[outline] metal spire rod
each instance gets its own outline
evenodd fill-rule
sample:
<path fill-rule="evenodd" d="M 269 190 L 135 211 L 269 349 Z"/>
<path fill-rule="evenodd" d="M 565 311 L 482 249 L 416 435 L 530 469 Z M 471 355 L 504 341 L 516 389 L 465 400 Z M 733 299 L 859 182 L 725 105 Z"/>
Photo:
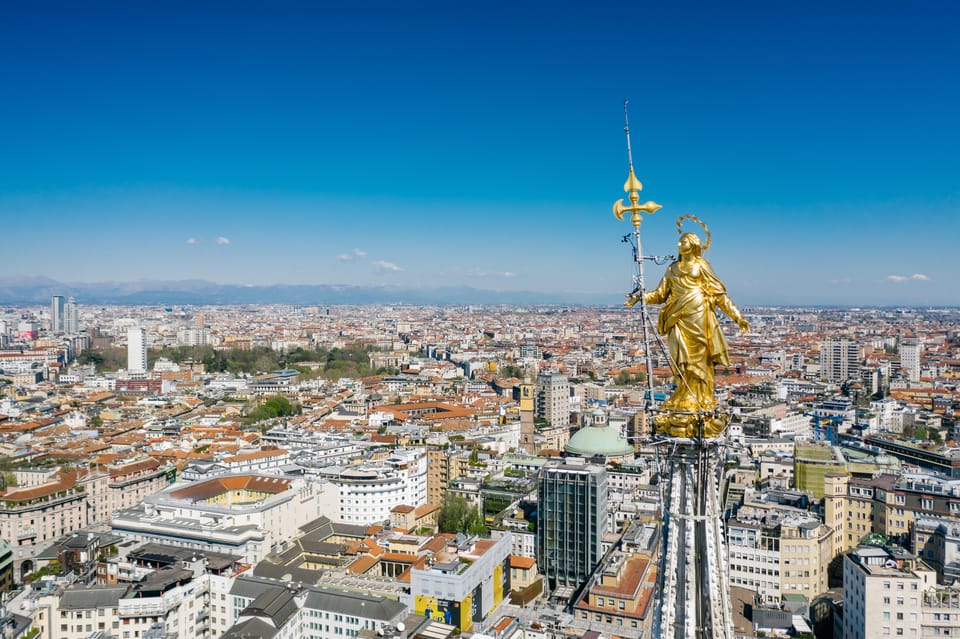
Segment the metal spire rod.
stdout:
<path fill-rule="evenodd" d="M 657 259 L 644 257 L 640 231 L 641 211 L 652 214 L 662 207 L 654 202 L 648 202 L 643 205 L 639 205 L 639 192 L 643 187 L 635 175 L 632 154 L 632 144 L 629 126 L 628 107 L 629 100 L 624 99 L 625 133 L 628 157 L 629 173 L 624 189 L 630 193 L 631 206 L 624 207 L 621 199 L 614 207 L 614 213 L 621 220 L 623 212 L 628 210 L 632 212 L 631 220 L 634 227 L 633 247 L 637 271 L 634 280 L 635 287 L 630 299 L 638 298 L 640 309 L 643 336 L 647 391 L 644 406 L 648 416 L 657 407 L 654 393 L 650 336 L 648 326 L 650 322 L 645 297 L 644 259 Z"/>

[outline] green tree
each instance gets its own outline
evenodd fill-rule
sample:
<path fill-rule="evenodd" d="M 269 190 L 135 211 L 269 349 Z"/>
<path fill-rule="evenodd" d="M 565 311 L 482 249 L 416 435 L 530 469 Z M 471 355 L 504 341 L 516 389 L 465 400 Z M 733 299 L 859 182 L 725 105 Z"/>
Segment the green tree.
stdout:
<path fill-rule="evenodd" d="M 447 493 L 442 501 L 438 523 L 440 532 L 452 533 L 463 532 L 474 535 L 482 535 L 486 533 L 486 527 L 477 508 L 469 503 L 463 496 Z"/>
<path fill-rule="evenodd" d="M 523 379 L 525 376 L 525 370 L 521 367 L 513 365 L 504 365 L 499 368 L 498 375 L 504 378 L 516 378 Z"/>
<path fill-rule="evenodd" d="M 299 414 L 301 409 L 300 405 L 291 403 L 289 399 L 281 395 L 274 395 L 265 400 L 247 414 L 247 423 L 252 424 L 263 420 Z"/>
<path fill-rule="evenodd" d="M 84 350 L 77 358 L 77 362 L 82 365 L 93 364 L 97 370 L 104 371 L 115 371 L 126 367 L 127 363 L 127 356 L 126 349 L 120 347 L 97 350 Z"/>

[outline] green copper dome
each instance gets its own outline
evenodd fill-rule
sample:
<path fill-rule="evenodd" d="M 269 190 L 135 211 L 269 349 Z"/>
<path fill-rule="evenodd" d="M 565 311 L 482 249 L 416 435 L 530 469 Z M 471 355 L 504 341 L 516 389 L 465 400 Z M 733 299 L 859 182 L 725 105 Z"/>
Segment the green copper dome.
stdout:
<path fill-rule="evenodd" d="M 618 429 L 604 424 L 583 427 L 572 436 L 568 443 L 564 446 L 564 450 L 567 454 L 586 457 L 596 456 L 615 457 L 620 457 L 633 454 L 634 450 L 627 440 L 622 437 Z"/>

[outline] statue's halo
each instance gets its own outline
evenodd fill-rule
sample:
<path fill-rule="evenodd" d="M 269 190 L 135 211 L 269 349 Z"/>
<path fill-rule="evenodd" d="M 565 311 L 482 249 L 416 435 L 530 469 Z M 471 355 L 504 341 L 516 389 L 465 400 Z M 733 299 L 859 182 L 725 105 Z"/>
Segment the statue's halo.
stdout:
<path fill-rule="evenodd" d="M 679 235 L 683 234 L 682 224 L 686 220 L 691 220 L 699 224 L 705 233 L 705 241 L 701 249 L 705 250 L 709 249 L 712 241 L 710 231 L 706 224 L 696 216 L 690 213 L 679 216 L 676 222 L 677 231 Z"/>

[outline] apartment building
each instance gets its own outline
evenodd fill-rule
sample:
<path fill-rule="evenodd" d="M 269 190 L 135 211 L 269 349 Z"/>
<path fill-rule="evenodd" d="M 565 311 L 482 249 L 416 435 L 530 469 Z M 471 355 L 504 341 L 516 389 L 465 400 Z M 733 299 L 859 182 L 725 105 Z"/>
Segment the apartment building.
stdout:
<path fill-rule="evenodd" d="M 820 348 L 820 376 L 823 381 L 841 384 L 849 379 L 858 379 L 860 375 L 861 349 L 859 344 L 850 340 L 839 338 L 832 338 L 824 341 Z"/>
<path fill-rule="evenodd" d="M 237 557 L 204 553 L 155 544 L 149 544 L 131 551 L 125 562 L 136 565 L 136 570 L 128 574 L 132 581 L 88 586 L 49 582 L 25 594 L 28 603 L 23 609 L 31 613 L 34 626 L 39 629 L 39 639 L 87 639 L 98 632 L 119 639 L 133 639 L 150 636 L 176 636 L 203 639 L 220 636 L 233 622 L 227 619 L 225 604 L 233 579 L 243 571 Z"/>
<path fill-rule="evenodd" d="M 76 474 L 63 473 L 57 477 L 38 485 L 10 488 L 0 493 L 0 538 L 7 539 L 13 549 L 14 569 L 14 579 L 18 582 L 36 568 L 35 555 L 52 541 L 88 524 L 85 488 L 78 484 Z"/>
<path fill-rule="evenodd" d="M 468 453 L 460 453 L 447 447 L 429 447 L 426 452 L 427 458 L 427 503 L 440 506 L 451 481 L 460 477 L 463 466 L 462 462 L 469 462 Z"/>
<path fill-rule="evenodd" d="M 828 568 L 833 555 L 833 529 L 804 511 L 769 509 L 764 515 L 742 508 L 740 516 L 727 522 L 730 584 L 756 591 L 762 604 L 773 605 L 781 603 L 785 595 L 800 594 L 810 600 L 828 589 Z"/>
<path fill-rule="evenodd" d="M 843 579 L 844 591 L 844 604 L 841 636 L 845 639 L 869 639 L 898 636 L 916 638 L 929 636 L 922 631 L 924 609 L 923 594 L 936 586 L 936 573 L 914 555 L 898 547 L 859 546 L 844 555 Z"/>
<path fill-rule="evenodd" d="M 280 639 L 305 637 L 311 639 L 340 639 L 356 637 L 363 631 L 381 635 L 386 627 L 394 628 L 408 617 L 408 607 L 399 601 L 374 594 L 344 590 L 332 585 L 308 586 L 241 575 L 232 583 L 225 606 L 228 614 L 234 618 L 233 625 L 222 635 L 222 639 Z M 416 629 L 411 627 L 411 637 Z"/>
<path fill-rule="evenodd" d="M 938 574 L 942 579 L 943 567 L 951 562 L 946 557 L 949 546 L 945 545 L 936 549 L 926 547 L 927 541 L 936 537 L 934 520 L 945 522 L 946 529 L 951 529 L 953 522 L 960 522 L 960 481 L 922 473 L 908 473 L 901 476 L 881 475 L 872 479 L 859 479 L 836 473 L 829 473 L 824 476 L 826 498 L 824 504 L 825 522 L 834 529 L 834 546 L 837 553 L 845 552 L 856 546 L 867 534 L 876 533 L 906 544 L 909 539 L 914 539 L 914 549 L 924 548 L 924 558 L 939 567 Z M 917 519 L 925 517 L 927 521 L 919 539 Z"/>
<path fill-rule="evenodd" d="M 919 513 L 914 518 L 911 542 L 916 553 L 929 565 L 936 570 L 939 583 L 952 583 L 960 580 L 960 517 L 944 517 Z"/>
<path fill-rule="evenodd" d="M 535 413 L 537 417 L 546 421 L 554 427 L 565 427 L 570 425 L 570 386 L 568 376 L 557 374 L 543 374 L 538 377 L 536 388 Z"/>
<path fill-rule="evenodd" d="M 338 521 L 355 524 L 371 524 L 389 521 L 392 508 L 399 505 L 418 506 L 427 503 L 427 453 L 422 449 L 396 450 L 381 463 L 345 466 L 335 466 L 319 469 L 318 474 L 334 488 L 337 494 L 335 509 L 325 514 Z"/>

